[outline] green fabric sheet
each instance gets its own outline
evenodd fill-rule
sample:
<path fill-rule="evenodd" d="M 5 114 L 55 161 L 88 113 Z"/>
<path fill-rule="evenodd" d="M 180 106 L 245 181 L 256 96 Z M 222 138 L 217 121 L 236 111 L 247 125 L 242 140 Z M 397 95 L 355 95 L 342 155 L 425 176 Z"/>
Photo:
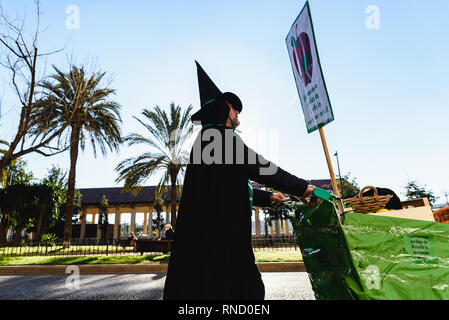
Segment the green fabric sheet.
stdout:
<path fill-rule="evenodd" d="M 339 222 L 333 204 L 328 201 L 321 201 L 317 207 L 301 206 L 292 217 L 292 224 L 316 298 L 338 300 L 359 299 L 366 300 L 449 299 L 449 224 L 355 213 L 346 213 L 343 226 Z"/>
<path fill-rule="evenodd" d="M 424 299 L 449 299 L 449 225 L 443 223 L 377 216 L 367 214 L 347 213 L 343 229 L 348 247 L 355 267 L 360 276 L 362 285 L 364 290 L 357 293 L 360 299 L 402 300 L 407 299 L 419 300 Z"/>

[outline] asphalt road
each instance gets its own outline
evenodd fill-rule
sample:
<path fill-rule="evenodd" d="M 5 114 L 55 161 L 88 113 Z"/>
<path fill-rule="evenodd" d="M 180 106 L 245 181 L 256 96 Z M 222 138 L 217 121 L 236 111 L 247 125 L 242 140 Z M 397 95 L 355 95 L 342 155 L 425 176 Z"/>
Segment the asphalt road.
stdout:
<path fill-rule="evenodd" d="M 68 275 L 32 275 L 0 276 L 0 300 L 161 300 L 165 279 L 165 274 L 118 274 L 116 275 L 79 275 L 79 281 L 75 281 L 76 277 Z M 265 300 L 314 300 L 314 295 L 306 272 L 280 272 L 278 273 L 262 273 L 263 280 L 266 288 Z"/>

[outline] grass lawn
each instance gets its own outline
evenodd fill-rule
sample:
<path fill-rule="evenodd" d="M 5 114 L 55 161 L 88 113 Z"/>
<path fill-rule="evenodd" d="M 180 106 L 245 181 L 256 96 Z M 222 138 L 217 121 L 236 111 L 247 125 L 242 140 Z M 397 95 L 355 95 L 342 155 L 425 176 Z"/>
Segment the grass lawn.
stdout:
<path fill-rule="evenodd" d="M 57 257 L 53 256 L 49 257 L 40 256 L 30 257 L 25 256 L 19 257 L 0 257 L 0 266 L 23 265 L 70 265 L 93 264 L 138 264 L 153 263 L 168 262 L 169 254 L 159 254 L 155 255 L 120 255 L 104 256 L 106 255 L 98 256 L 93 255 L 81 256 L 61 256 Z"/>
<path fill-rule="evenodd" d="M 69 265 L 92 264 L 136 264 L 161 263 L 167 263 L 169 259 L 169 254 L 159 254 L 149 255 L 123 255 L 95 256 L 91 255 L 87 256 L 78 256 L 42 257 L 44 256 L 29 257 L 25 256 L 21 257 L 0 257 L 0 266 L 29 265 Z M 300 251 L 291 250 L 279 251 L 268 251 L 254 251 L 256 262 L 297 262 L 302 261 Z M 201 254 L 197 257 L 201 260 Z"/>
<path fill-rule="evenodd" d="M 256 262 L 297 262 L 302 261 L 302 257 L 300 251 L 298 250 L 282 250 L 280 251 L 263 250 L 259 251 L 255 251 L 254 253 L 256 260 Z"/>

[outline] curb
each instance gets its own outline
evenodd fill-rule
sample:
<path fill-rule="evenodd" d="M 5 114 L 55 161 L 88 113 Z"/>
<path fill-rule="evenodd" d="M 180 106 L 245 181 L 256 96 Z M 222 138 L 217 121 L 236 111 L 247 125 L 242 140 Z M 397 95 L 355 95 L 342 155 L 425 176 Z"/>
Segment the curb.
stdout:
<path fill-rule="evenodd" d="M 261 263 L 256 263 L 260 272 L 306 272 L 306 270 L 303 262 L 259 262 Z"/>
<path fill-rule="evenodd" d="M 152 264 L 143 264 L 139 265 L 127 264 L 119 264 L 77 265 L 38 265 L 16 266 L 0 266 L 0 275 L 47 275 L 70 274 L 73 269 L 66 269 L 70 266 L 75 266 L 79 268 L 79 274 L 135 274 L 158 273 L 167 273 L 168 263 L 162 263 L 160 264 L 154 263 Z M 263 262 L 259 263 L 256 263 L 260 272 L 305 272 L 305 268 L 303 262 Z"/>

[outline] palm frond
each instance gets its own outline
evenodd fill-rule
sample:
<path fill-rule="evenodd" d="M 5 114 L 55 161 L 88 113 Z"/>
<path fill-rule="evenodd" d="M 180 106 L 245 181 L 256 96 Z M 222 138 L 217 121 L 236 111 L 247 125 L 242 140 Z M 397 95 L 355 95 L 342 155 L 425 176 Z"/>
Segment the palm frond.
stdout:
<path fill-rule="evenodd" d="M 163 164 L 164 156 L 160 154 L 145 153 L 140 156 L 126 159 L 121 162 L 116 166 L 115 170 L 118 174 L 118 178 L 114 181 L 119 182 L 124 181 L 125 187 L 135 187 L 139 186 L 160 169 L 164 167 Z"/>
<path fill-rule="evenodd" d="M 182 191 L 182 178 L 184 173 L 184 169 L 189 160 L 189 153 L 185 150 L 190 147 L 186 143 L 193 133 L 193 126 L 190 121 L 192 106 L 190 106 L 184 110 L 180 107 L 171 102 L 168 114 L 157 105 L 152 108 L 146 108 L 141 111 L 142 118 L 134 117 L 146 130 L 147 135 L 136 133 L 132 133 L 123 138 L 123 141 L 127 142 L 129 146 L 140 145 L 144 145 L 149 147 L 155 151 L 150 152 L 146 152 L 139 156 L 127 159 L 119 163 L 115 169 L 118 175 L 116 182 L 124 182 L 125 187 L 130 190 L 140 186 L 154 173 L 162 171 L 162 175 L 157 185 L 155 195 L 157 199 L 161 199 L 163 195 L 167 193 L 168 187 L 172 182 L 170 176 L 175 176 L 176 191 L 179 196 Z"/>
<path fill-rule="evenodd" d="M 114 89 L 102 86 L 102 80 L 106 73 L 98 71 L 88 74 L 83 67 L 71 66 L 69 72 L 64 72 L 57 67 L 53 65 L 54 73 L 41 84 L 45 94 L 36 106 L 34 125 L 31 132 L 35 139 L 40 139 L 61 128 L 62 124 L 70 123 L 69 128 L 80 128 L 80 148 L 84 150 L 87 142 L 91 145 L 96 158 L 98 148 L 104 156 L 107 151 L 118 150 L 122 142 L 121 129 L 120 105 L 116 102 L 109 99 L 110 95 L 115 93 Z"/>

